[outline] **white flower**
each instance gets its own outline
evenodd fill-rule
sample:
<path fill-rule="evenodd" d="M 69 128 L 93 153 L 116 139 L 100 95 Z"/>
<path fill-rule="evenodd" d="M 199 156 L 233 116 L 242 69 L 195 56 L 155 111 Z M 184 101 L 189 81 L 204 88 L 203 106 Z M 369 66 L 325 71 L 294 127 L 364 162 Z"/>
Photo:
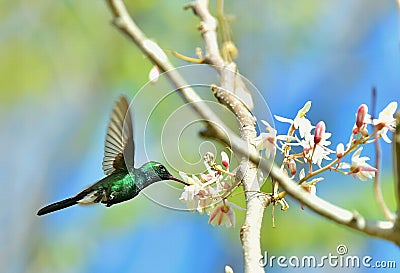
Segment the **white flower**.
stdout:
<path fill-rule="evenodd" d="M 295 128 L 299 128 L 300 122 L 299 120 L 307 115 L 305 114 L 310 110 L 311 106 L 311 101 L 307 101 L 303 107 L 299 110 L 295 118 L 294 123 Z"/>
<path fill-rule="evenodd" d="M 275 142 L 276 140 L 276 131 L 273 133 L 262 133 L 258 136 L 256 137 L 254 141 L 255 141 L 256 149 L 260 151 L 265 149 L 265 153 L 267 158 L 274 157 L 276 152 Z"/>
<path fill-rule="evenodd" d="M 180 200 L 184 201 L 188 204 L 187 205 L 190 210 L 194 210 L 197 209 L 198 200 L 195 200 L 195 196 L 202 188 L 202 184 L 200 180 L 196 177 L 195 176 L 191 177 L 190 177 L 185 173 L 180 171 L 179 173 L 182 178 L 183 181 L 190 184 L 189 186 L 185 186 L 180 198 Z"/>
<path fill-rule="evenodd" d="M 183 172 L 178 172 L 184 181 L 190 184 L 189 186 L 185 186 L 180 198 L 181 201 L 185 202 L 189 210 L 197 210 L 201 214 L 205 212 L 212 207 L 214 202 L 215 202 L 213 197 L 217 194 L 215 190 L 211 187 L 206 184 L 201 182 L 196 176 L 189 177 L 188 175 Z"/>
<path fill-rule="evenodd" d="M 293 120 L 275 115 L 274 116 L 277 120 L 281 122 L 290 123 L 295 129 L 299 129 L 300 135 L 303 139 L 307 134 L 309 134 L 314 126 L 312 126 L 310 121 L 305 117 L 311 106 L 311 101 L 307 101 L 305 105 L 299 110 L 294 120 Z"/>
<path fill-rule="evenodd" d="M 258 136 L 255 139 L 255 141 L 256 149 L 260 151 L 265 149 L 265 153 L 267 158 L 274 157 L 276 152 L 276 137 L 277 131 L 269 125 L 270 124 L 263 120 L 261 121 L 266 125 L 266 129 L 267 133 L 262 133 Z"/>
<path fill-rule="evenodd" d="M 333 152 L 332 150 L 322 146 L 318 145 L 317 145 L 314 150 L 314 153 L 312 159 L 313 164 L 315 164 L 319 166 L 321 168 L 322 161 L 323 159 L 327 160 L 331 160 L 331 159 L 328 155 Z"/>
<path fill-rule="evenodd" d="M 376 127 L 378 131 L 378 134 L 382 137 L 385 142 L 390 143 L 392 141 L 388 138 L 387 134 L 388 130 L 394 131 L 395 125 L 395 118 L 393 117 L 397 109 L 397 104 L 398 103 L 393 101 L 386 106 L 384 110 L 383 110 L 379 113 L 378 118 L 373 120 L 373 123 Z"/>
<path fill-rule="evenodd" d="M 304 117 L 301 118 L 299 118 L 298 123 L 298 127 L 300 135 L 300 137 L 304 138 L 312 133 L 310 133 L 314 127 L 308 119 Z"/>
<path fill-rule="evenodd" d="M 324 132 L 319 138 L 319 142 L 316 146 L 314 143 L 314 135 L 307 135 L 304 140 L 300 140 L 300 144 L 303 148 L 304 153 L 306 158 L 311 159 L 313 164 L 317 164 L 320 168 L 321 167 L 322 161 L 323 159 L 327 160 L 331 160 L 332 159 L 327 156 L 330 154 L 334 152 L 334 151 L 326 147 L 326 146 L 330 146 L 331 142 L 327 140 L 331 137 L 331 133 Z"/>
<path fill-rule="evenodd" d="M 360 157 L 361 152 L 363 148 L 364 147 L 360 147 L 352 156 L 352 162 L 350 166 L 348 163 L 340 163 L 339 168 L 343 169 L 348 168 L 350 168 L 348 174 L 352 174 L 355 178 L 357 176 L 360 180 L 365 181 L 365 180 L 373 178 L 378 170 L 367 163 L 365 162 L 371 158 L 367 157 Z"/>

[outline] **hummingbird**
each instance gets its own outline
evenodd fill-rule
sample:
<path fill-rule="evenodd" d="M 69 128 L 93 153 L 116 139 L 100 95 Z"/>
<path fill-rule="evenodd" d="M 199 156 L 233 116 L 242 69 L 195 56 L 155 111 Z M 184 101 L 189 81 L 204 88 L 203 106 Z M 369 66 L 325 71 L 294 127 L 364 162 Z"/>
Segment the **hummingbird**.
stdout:
<path fill-rule="evenodd" d="M 115 105 L 108 125 L 104 148 L 104 155 L 102 164 L 102 168 L 106 177 L 83 190 L 74 196 L 46 206 L 40 209 L 36 214 L 40 216 L 78 204 L 87 204 L 102 203 L 109 207 L 115 204 L 129 200 L 137 196 L 142 189 L 156 182 L 167 180 L 173 180 L 189 186 L 187 183 L 173 176 L 161 163 L 153 161 L 148 162 L 138 168 L 134 168 L 134 145 L 132 123 L 131 115 L 129 109 L 129 103 L 125 97 L 122 95 Z"/>

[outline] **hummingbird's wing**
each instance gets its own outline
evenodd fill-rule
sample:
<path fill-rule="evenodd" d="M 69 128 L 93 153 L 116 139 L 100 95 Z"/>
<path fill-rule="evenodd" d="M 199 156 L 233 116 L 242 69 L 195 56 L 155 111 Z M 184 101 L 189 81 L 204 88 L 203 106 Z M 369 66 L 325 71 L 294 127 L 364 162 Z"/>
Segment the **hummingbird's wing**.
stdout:
<path fill-rule="evenodd" d="M 107 176 L 117 171 L 128 170 L 127 165 L 133 167 L 134 165 L 134 144 L 133 137 L 132 120 L 127 99 L 122 95 L 114 108 L 110 119 L 107 131 L 104 150 L 104 156 L 102 166 L 104 172 Z"/>

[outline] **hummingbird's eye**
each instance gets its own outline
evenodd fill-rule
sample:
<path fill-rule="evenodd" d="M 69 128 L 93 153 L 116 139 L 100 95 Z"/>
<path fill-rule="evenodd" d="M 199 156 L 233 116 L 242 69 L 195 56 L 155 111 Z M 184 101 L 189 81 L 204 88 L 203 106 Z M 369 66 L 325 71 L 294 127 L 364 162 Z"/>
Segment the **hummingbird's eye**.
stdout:
<path fill-rule="evenodd" d="M 158 172 L 161 173 L 161 172 L 165 172 L 165 170 L 166 170 L 164 166 L 160 164 L 156 164 L 158 165 L 155 165 L 154 169 Z"/>

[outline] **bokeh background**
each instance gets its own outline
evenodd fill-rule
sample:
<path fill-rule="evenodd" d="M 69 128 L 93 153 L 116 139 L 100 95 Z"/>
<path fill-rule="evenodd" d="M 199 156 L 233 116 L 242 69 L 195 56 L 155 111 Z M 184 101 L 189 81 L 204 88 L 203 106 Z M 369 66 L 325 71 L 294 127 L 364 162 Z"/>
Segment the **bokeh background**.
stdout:
<path fill-rule="evenodd" d="M 35 215 L 41 206 L 69 196 L 103 177 L 101 167 L 105 130 L 114 101 L 122 94 L 132 98 L 147 81 L 151 64 L 135 46 L 112 26 L 110 13 L 105 2 L 93 0 L 36 1 L 28 5 L 25 1 L 10 1 L 0 0 L 0 181 L 1 185 L 0 272 L 8 273 L 29 272 L 223 272 L 224 264 L 229 264 L 238 272 L 243 271 L 239 234 L 244 212 L 237 211 L 237 225 L 234 229 L 216 228 L 208 224 L 206 216 L 168 209 L 154 203 L 142 195 L 129 202 L 107 209 L 102 206 L 75 207 L 40 218 Z M 292 118 L 307 100 L 312 100 L 313 106 L 308 116 L 314 124 L 323 119 L 332 135 L 333 147 L 347 140 L 354 121 L 354 114 L 361 103 L 371 103 L 371 86 L 378 88 L 377 110 L 382 110 L 391 100 L 399 101 L 400 72 L 398 15 L 395 1 L 383 0 L 324 1 L 312 0 L 290 1 L 226 1 L 226 12 L 232 15 L 232 38 L 239 50 L 238 62 L 241 73 L 254 83 L 267 101 L 272 113 Z M 289 198 L 290 210 L 285 212 L 276 210 L 276 228 L 271 228 L 271 208 L 266 209 L 262 234 L 262 248 L 270 255 L 314 255 L 318 257 L 336 253 L 336 246 L 344 243 L 352 255 L 370 255 L 376 260 L 395 260 L 400 267 L 399 249 L 392 243 L 364 236 L 320 218 Z M 186 1 L 127 0 L 130 12 L 146 33 L 163 47 L 191 56 L 202 42 L 197 29 L 198 20 L 192 12 L 181 9 Z M 347 208 L 357 210 L 368 217 L 382 219 L 373 195 L 371 181 L 362 182 L 349 177 L 328 174 L 318 188 L 318 195 Z M 391 209 L 395 209 L 390 146 L 382 143 L 383 155 L 382 181 L 385 199 Z M 180 148 L 187 157 L 200 160 L 199 150 L 193 143 L 201 142 L 193 129 Z M 142 129 L 141 112 L 152 106 L 151 96 L 134 105 L 136 133 Z M 154 160 L 163 160 L 159 138 L 155 137 L 146 147 Z M 163 129 L 163 119 L 154 118 L 147 126 L 156 137 Z M 137 149 L 136 166 L 146 162 L 144 150 Z M 334 272 L 332 268 L 298 270 L 302 272 Z M 170 102 L 167 111 L 183 105 L 178 98 Z M 289 272 L 297 270 L 272 267 L 271 272 Z M 345 268 L 343 272 L 364 272 L 365 269 Z M 187 64 L 171 57 L 176 67 Z M 277 124 L 278 131 L 284 132 L 286 125 Z M 373 149 L 363 149 L 373 159 Z M 191 169 L 182 164 L 182 170 L 190 174 Z"/>

